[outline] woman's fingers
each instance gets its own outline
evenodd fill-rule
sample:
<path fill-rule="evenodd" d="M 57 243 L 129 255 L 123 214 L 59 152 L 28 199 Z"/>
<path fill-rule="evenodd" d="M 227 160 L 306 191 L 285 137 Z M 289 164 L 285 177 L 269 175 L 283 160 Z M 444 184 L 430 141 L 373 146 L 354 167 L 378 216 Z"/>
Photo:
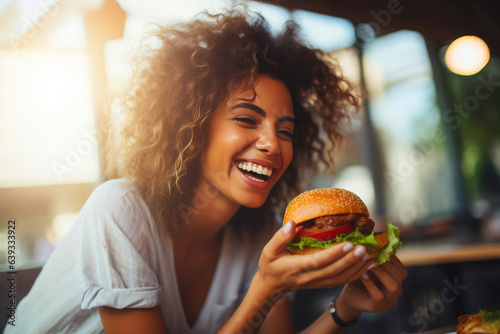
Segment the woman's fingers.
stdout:
<path fill-rule="evenodd" d="M 398 298 L 402 293 L 402 282 L 406 277 L 407 273 L 405 268 L 400 266 L 402 264 L 397 258 L 393 257 L 390 262 L 387 262 L 380 266 L 372 268 L 369 274 L 363 275 L 361 280 L 374 303 L 373 310 L 380 310 L 384 311 L 395 306 Z"/>
<path fill-rule="evenodd" d="M 379 278 L 382 282 L 383 283 L 387 283 L 383 281 L 385 279 L 389 285 L 393 281 L 395 281 L 399 286 L 399 283 L 403 281 L 406 276 L 399 270 L 396 266 L 389 262 L 386 262 L 385 264 L 380 267 L 384 269 L 380 271 L 375 270 L 374 273 L 380 273 L 380 277 Z"/>
<path fill-rule="evenodd" d="M 326 249 L 325 249 L 313 254 L 295 256 L 289 260 L 295 263 L 294 264 L 300 268 L 299 272 L 306 272 L 310 271 L 317 270 L 326 266 L 336 263 L 344 258 L 347 254 L 352 253 L 354 247 L 351 243 L 345 242 Z M 357 254 L 361 253 L 357 250 Z"/>
<path fill-rule="evenodd" d="M 392 255 L 389 262 L 388 263 L 392 264 L 396 270 L 398 270 L 403 281 L 408 275 L 408 272 L 406 268 L 399 259 L 394 255 Z"/>
<path fill-rule="evenodd" d="M 297 273 L 295 278 L 298 285 L 305 287 L 323 287 L 342 284 L 349 282 L 358 278 L 366 271 L 367 266 L 367 258 L 365 248 L 362 246 L 353 247 L 351 243 L 343 243 L 312 255 L 301 256 L 301 260 L 306 261 L 302 265 L 301 270 Z"/>
<path fill-rule="evenodd" d="M 326 288 L 340 285 L 348 283 L 353 282 L 361 278 L 363 274 L 365 274 L 370 266 L 373 265 L 373 261 L 363 261 L 362 259 L 350 265 L 344 270 L 340 272 L 335 274 L 329 273 L 325 273 L 329 268 L 322 269 L 322 273 L 318 273 L 317 275 L 312 275 L 312 273 L 305 273 L 299 277 L 302 280 L 301 285 L 302 288 Z"/>
<path fill-rule="evenodd" d="M 377 285 L 372 279 L 363 277 L 361 281 L 365 287 L 368 292 L 369 295 L 374 304 L 371 309 L 367 310 L 368 311 L 374 311 L 380 308 L 380 304 L 381 306 L 385 301 L 385 296 L 384 294 Z"/>
<path fill-rule="evenodd" d="M 277 232 L 264 248 L 259 266 L 263 275 L 271 279 L 274 285 L 279 286 L 286 290 L 293 289 L 330 287 L 355 281 L 364 275 L 373 266 L 373 262 L 369 260 L 364 246 L 355 246 L 351 243 L 345 242 L 313 254 L 305 255 L 291 255 L 286 251 L 286 247 L 295 237 L 296 225 L 293 221 L 289 221 Z M 387 277 L 382 274 L 384 283 L 393 289 L 393 284 L 388 277 L 397 275 L 397 280 L 402 280 L 405 269 L 397 258 L 391 268 L 387 267 Z"/>
<path fill-rule="evenodd" d="M 282 255 L 288 243 L 292 241 L 295 235 L 296 225 L 294 221 L 290 220 L 279 230 L 277 231 L 271 239 L 265 246 L 263 250 L 263 254 L 270 259 L 276 258 Z"/>
<path fill-rule="evenodd" d="M 354 247 L 351 243 L 345 242 L 313 254 L 305 255 L 297 255 L 291 256 L 281 259 L 286 266 L 295 272 L 299 272 L 316 270 L 324 267 L 340 259 L 348 253 L 352 251 Z M 296 225 L 294 221 L 289 221 L 279 230 L 278 230 L 264 248 L 262 253 L 266 259 L 270 262 L 288 253 L 285 253 L 286 246 L 295 238 Z M 359 247 L 355 249 L 355 253 L 357 256 L 361 256 L 365 254 L 364 247 Z"/>
<path fill-rule="evenodd" d="M 367 271 L 361 275 L 361 278 L 346 285 L 342 292 L 341 297 L 345 304 L 350 307 L 361 312 L 384 312 L 391 308 L 396 306 L 398 299 L 402 293 L 402 283 L 407 275 L 407 271 L 397 257 L 391 257 L 391 260 L 381 265 L 371 267 L 371 265 L 364 267 Z"/>
<path fill-rule="evenodd" d="M 397 257 L 393 256 L 390 261 L 385 263 L 379 267 L 372 270 L 372 272 L 376 275 L 378 279 L 389 292 L 399 293 L 401 289 L 401 282 L 405 279 L 407 275 L 407 271 L 401 263 Z"/>
<path fill-rule="evenodd" d="M 288 288 L 293 289 L 303 288 L 301 285 L 308 280 L 303 279 L 304 274 L 309 276 L 318 275 L 318 271 L 327 266 L 335 263 L 353 249 L 352 243 L 343 243 L 324 250 L 323 250 L 314 254 L 304 255 L 293 255 L 283 256 L 276 262 L 281 270 L 281 280 Z"/>

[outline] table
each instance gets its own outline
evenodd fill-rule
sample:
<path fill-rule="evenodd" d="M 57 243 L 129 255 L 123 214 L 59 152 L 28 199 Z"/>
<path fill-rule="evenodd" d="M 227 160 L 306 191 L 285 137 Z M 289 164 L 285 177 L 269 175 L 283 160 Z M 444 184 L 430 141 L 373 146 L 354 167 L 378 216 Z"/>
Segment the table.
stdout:
<path fill-rule="evenodd" d="M 417 334 L 442 334 L 455 333 L 456 329 L 457 329 L 457 325 L 452 325 L 454 326 L 449 326 L 438 329 L 433 330 L 429 331 L 414 333 Z"/>
<path fill-rule="evenodd" d="M 428 247 L 415 245 L 411 245 L 407 247 L 402 247 L 397 253 L 398 258 L 407 266 L 429 265 L 445 263 L 476 261 L 496 259 L 500 259 L 500 244 L 488 243 L 483 244 L 464 245 L 456 244 L 448 244 L 429 246 Z"/>

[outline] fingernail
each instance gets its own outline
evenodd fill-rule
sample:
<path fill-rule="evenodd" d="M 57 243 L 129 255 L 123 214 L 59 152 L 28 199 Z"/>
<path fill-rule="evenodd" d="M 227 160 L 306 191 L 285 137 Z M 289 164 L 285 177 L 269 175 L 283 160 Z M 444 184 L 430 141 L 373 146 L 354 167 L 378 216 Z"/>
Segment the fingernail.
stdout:
<path fill-rule="evenodd" d="M 348 243 L 342 248 L 344 249 L 342 249 L 344 253 L 346 253 L 352 250 L 354 246 L 353 245 L 352 243 Z"/>
<path fill-rule="evenodd" d="M 368 271 L 374 268 L 375 266 L 376 268 L 376 264 L 374 263 L 370 264 L 367 268 L 367 272 Z"/>
<path fill-rule="evenodd" d="M 362 275 L 362 278 L 366 280 L 370 279 L 369 278 L 369 277 L 366 273 Z"/>
<path fill-rule="evenodd" d="M 356 257 L 360 257 L 362 255 L 366 254 L 365 249 L 365 248 L 361 246 L 357 248 L 354 252 L 354 254 Z"/>
<path fill-rule="evenodd" d="M 369 255 L 365 253 L 365 255 L 363 255 L 362 260 L 365 261 L 368 259 Z"/>
<path fill-rule="evenodd" d="M 284 227 L 283 230 L 285 234 L 289 234 L 291 232 L 292 226 L 291 222 L 287 222 Z"/>

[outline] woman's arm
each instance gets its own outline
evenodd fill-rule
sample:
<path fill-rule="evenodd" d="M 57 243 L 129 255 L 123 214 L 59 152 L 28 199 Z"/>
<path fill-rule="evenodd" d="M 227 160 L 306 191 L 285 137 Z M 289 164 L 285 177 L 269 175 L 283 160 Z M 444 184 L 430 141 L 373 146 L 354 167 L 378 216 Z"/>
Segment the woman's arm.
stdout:
<path fill-rule="evenodd" d="M 331 315 L 327 309 L 317 320 L 306 329 L 300 333 L 303 334 L 314 334 L 318 333 L 338 334 L 342 332 L 343 328 L 337 325 L 333 320 Z M 349 315 L 351 316 L 344 315 L 342 319 L 347 322 L 353 321 L 358 317 L 360 313 L 359 312 Z"/>
<path fill-rule="evenodd" d="M 292 311 L 287 297 L 282 297 L 274 306 L 269 313 L 262 326 L 258 334 L 271 334 L 278 333 L 283 334 L 292 333 L 296 333 L 295 328 Z"/>
<path fill-rule="evenodd" d="M 278 333 L 289 334 L 296 333 L 294 326 L 294 321 L 290 306 L 287 298 L 283 298 L 278 302 L 277 302 L 269 314 L 259 332 L 259 334 L 271 334 Z M 333 320 L 327 309 L 317 320 L 306 329 L 301 332 L 301 334 L 316 334 L 321 333 L 336 334 L 341 333 L 342 329 Z M 350 316 L 344 313 L 342 319 L 349 322 L 357 318 L 360 312 L 358 312 L 350 315 Z"/>
<path fill-rule="evenodd" d="M 218 333 L 257 333 L 263 324 L 273 306 L 288 292 L 298 289 L 313 288 L 324 288 L 336 286 L 357 280 L 366 272 L 372 261 L 367 260 L 365 248 L 361 246 L 355 247 L 349 243 L 340 244 L 315 254 L 298 256 L 291 255 L 286 249 L 286 245 L 293 239 L 296 225 L 292 222 L 279 230 L 264 248 L 259 261 L 259 268 L 242 303 L 224 326 Z M 289 328 L 283 321 L 283 328 Z"/>
<path fill-rule="evenodd" d="M 117 309 L 106 307 L 99 307 L 98 309 L 104 329 L 106 334 L 133 334 L 137 333 L 152 334 L 167 334 L 167 329 L 160 307 L 156 307 L 149 309 Z"/>

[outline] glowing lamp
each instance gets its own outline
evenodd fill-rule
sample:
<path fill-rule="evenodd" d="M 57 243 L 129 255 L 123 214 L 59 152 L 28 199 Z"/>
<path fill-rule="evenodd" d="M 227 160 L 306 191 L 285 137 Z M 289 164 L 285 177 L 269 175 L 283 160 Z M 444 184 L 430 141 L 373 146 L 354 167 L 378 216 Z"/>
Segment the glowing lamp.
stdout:
<path fill-rule="evenodd" d="M 490 56 L 488 45 L 480 38 L 475 36 L 463 36 L 452 42 L 447 49 L 445 55 L 445 62 L 448 68 L 453 72 L 457 74 L 466 76 L 468 75 L 472 75 L 478 72 L 488 63 Z"/>

